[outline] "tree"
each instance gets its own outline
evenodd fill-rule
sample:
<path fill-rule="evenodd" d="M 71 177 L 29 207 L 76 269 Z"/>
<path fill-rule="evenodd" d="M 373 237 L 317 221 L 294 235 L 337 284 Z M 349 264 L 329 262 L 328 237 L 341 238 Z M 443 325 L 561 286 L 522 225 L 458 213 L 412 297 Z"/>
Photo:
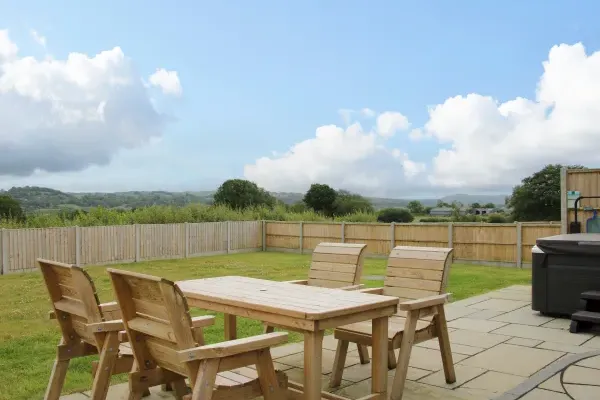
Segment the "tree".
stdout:
<path fill-rule="evenodd" d="M 335 203 L 337 196 L 337 192 L 327 184 L 312 184 L 302 200 L 307 206 L 311 208 L 316 212 L 320 212 L 328 216 L 333 216 L 335 209 Z"/>
<path fill-rule="evenodd" d="M 425 212 L 425 208 L 421 202 L 417 200 L 413 200 L 408 203 L 407 208 L 412 214 L 424 214 Z"/>
<path fill-rule="evenodd" d="M 438 200 L 436 206 L 436 207 L 441 208 L 450 208 L 452 205 L 442 200 Z"/>
<path fill-rule="evenodd" d="M 21 206 L 19 202 L 10 196 L 6 195 L 0 195 L 0 218 L 7 218 L 21 220 L 23 219 L 25 215 Z"/>
<path fill-rule="evenodd" d="M 389 223 L 393 222 L 406 223 L 412 222 L 414 219 L 413 215 L 410 213 L 408 209 L 402 208 L 388 208 L 380 210 L 377 220 L 378 222 Z"/>
<path fill-rule="evenodd" d="M 493 203 L 490 202 L 483 205 L 483 208 L 488 208 L 492 209 L 496 208 L 496 205 Z"/>
<path fill-rule="evenodd" d="M 561 194 L 560 183 L 560 172 L 563 165 L 557 164 L 549 164 L 539 171 L 530 176 L 523 179 L 520 185 L 514 187 L 507 205 L 512 209 L 512 217 L 517 221 L 557 221 L 561 219 L 560 210 L 560 198 Z M 567 166 L 571 168 L 583 169 L 585 167 L 579 166 Z"/>
<path fill-rule="evenodd" d="M 262 188 L 258 187 L 255 183 L 247 180 L 237 179 L 231 179 L 224 182 L 217 190 L 213 196 L 213 200 L 214 204 L 219 204 L 226 205 L 235 209 L 243 209 L 248 207 L 265 205 L 263 206 L 273 207 L 277 200 L 270 194 Z"/>
<path fill-rule="evenodd" d="M 299 201 L 289 206 L 289 210 L 292 212 L 297 213 L 302 213 L 306 211 L 306 207 L 307 208 L 305 203 L 301 201 Z"/>
<path fill-rule="evenodd" d="M 470 209 L 482 208 L 482 205 L 480 203 L 476 202 L 475 202 L 473 203 L 472 203 L 470 207 L 472 208 Z"/>
<path fill-rule="evenodd" d="M 339 190 L 337 193 L 336 198 L 334 202 L 334 214 L 339 216 L 346 215 L 358 212 L 375 212 L 372 203 L 366 198 L 358 194 L 351 193 L 345 190 Z"/>

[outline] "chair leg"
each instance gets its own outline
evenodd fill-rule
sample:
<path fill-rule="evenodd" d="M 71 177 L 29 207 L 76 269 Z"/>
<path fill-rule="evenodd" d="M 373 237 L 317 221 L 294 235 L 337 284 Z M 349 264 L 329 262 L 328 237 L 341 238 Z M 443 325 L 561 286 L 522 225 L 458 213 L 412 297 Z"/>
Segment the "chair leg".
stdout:
<path fill-rule="evenodd" d="M 269 348 L 258 352 L 256 365 L 258 377 L 260 384 L 264 400 L 277 400 L 285 398 L 284 390 L 280 388 Z"/>
<path fill-rule="evenodd" d="M 357 343 L 357 347 L 360 361 L 361 364 L 367 364 L 370 362 L 370 358 L 368 350 L 368 348 L 366 345 L 358 344 Z"/>
<path fill-rule="evenodd" d="M 330 378 L 330 387 L 332 388 L 339 387 L 341 383 L 344 368 L 347 354 L 348 350 L 349 342 L 344 340 L 339 339 L 338 342 L 331 375 Z"/>
<path fill-rule="evenodd" d="M 444 307 L 442 304 L 437 307 L 436 323 L 436 327 L 442 360 L 445 377 L 447 383 L 456 383 L 456 377 L 448 331 Z"/>
<path fill-rule="evenodd" d="M 178 400 L 183 400 L 184 396 L 188 395 L 188 388 L 186 384 L 184 379 L 180 379 L 182 380 L 174 381 L 171 385 L 172 387 L 175 395 L 175 399 Z"/>
<path fill-rule="evenodd" d="M 119 341 L 118 336 L 118 332 L 108 332 L 105 337 L 96 372 L 93 381 L 91 395 L 91 400 L 105 400 L 107 395 L 110 383 L 110 378 L 114 369 L 118 354 Z"/>
<path fill-rule="evenodd" d="M 393 380 L 392 389 L 390 395 L 390 400 L 401 400 L 407 375 L 409 362 L 419 315 L 419 310 L 409 312 L 406 319 L 404 332 L 402 338 L 399 355 L 397 363 L 395 375 Z"/>
<path fill-rule="evenodd" d="M 397 360 L 395 355 L 395 351 L 393 349 L 388 351 L 388 369 L 392 370 L 392 369 L 396 368 L 397 364 Z"/>
<path fill-rule="evenodd" d="M 56 359 L 52 369 L 50 378 L 44 398 L 44 400 L 58 400 L 60 396 L 64 383 L 70 360 L 60 360 Z"/>
<path fill-rule="evenodd" d="M 201 362 L 193 390 L 191 400 L 211 400 L 213 396 L 215 384 L 220 362 L 220 359 L 209 359 Z"/>

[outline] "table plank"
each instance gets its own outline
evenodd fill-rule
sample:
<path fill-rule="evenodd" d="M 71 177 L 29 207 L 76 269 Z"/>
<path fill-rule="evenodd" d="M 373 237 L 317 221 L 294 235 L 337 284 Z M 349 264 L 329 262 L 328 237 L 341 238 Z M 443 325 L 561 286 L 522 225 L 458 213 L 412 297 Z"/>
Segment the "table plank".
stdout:
<path fill-rule="evenodd" d="M 399 301 L 397 297 L 368 294 L 359 292 L 291 284 L 289 283 L 237 276 L 220 277 L 176 282 L 185 296 L 191 299 L 214 302 L 285 315 L 286 316 L 311 320 L 318 320 L 376 309 L 391 305 L 397 305 Z"/>

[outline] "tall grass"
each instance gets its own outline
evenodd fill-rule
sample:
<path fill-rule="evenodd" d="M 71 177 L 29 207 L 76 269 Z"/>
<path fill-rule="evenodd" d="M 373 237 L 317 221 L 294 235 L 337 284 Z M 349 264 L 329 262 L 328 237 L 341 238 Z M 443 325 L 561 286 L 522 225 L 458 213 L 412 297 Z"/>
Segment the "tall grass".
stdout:
<path fill-rule="evenodd" d="M 259 207 L 241 210 L 236 210 L 223 206 L 210 206 L 199 204 L 192 204 L 185 206 L 154 206 L 127 211 L 108 209 L 100 207 L 91 209 L 86 213 L 78 213 L 71 217 L 56 213 L 38 213 L 29 215 L 25 221 L 20 221 L 12 219 L 0 219 L 0 228 L 33 228 L 75 226 L 95 226 L 141 224 L 155 224 L 193 222 L 242 221 L 255 220 L 302 221 L 332 221 L 332 219 L 312 211 L 296 212 L 290 212 L 283 206 L 277 206 L 273 208 Z M 336 217 L 335 221 L 360 222 L 377 222 L 377 214 L 361 212 L 344 216 Z"/>

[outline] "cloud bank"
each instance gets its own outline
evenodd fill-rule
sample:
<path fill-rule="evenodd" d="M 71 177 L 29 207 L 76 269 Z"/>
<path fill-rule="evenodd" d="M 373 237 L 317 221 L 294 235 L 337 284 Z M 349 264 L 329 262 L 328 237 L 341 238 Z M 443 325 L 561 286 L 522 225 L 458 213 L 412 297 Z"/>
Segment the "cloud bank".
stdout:
<path fill-rule="evenodd" d="M 437 105 L 429 108 L 427 123 L 409 130 L 411 124 L 401 112 L 385 112 L 377 114 L 370 109 L 362 114 L 375 117 L 375 126 L 367 131 L 357 122 L 345 129 L 331 124 L 317 128 L 315 136 L 293 145 L 282 155 L 261 158 L 244 168 L 245 177 L 270 190 L 303 191 L 313 182 L 327 183 L 338 188 L 348 188 L 367 194 L 409 195 L 411 191 L 432 192 L 465 190 L 490 191 L 505 191 L 548 163 L 596 165 L 600 164 L 600 52 L 588 54 L 581 43 L 571 45 L 563 44 L 552 47 L 547 60 L 543 62 L 544 72 L 537 82 L 535 98 L 529 99 L 518 97 L 503 103 L 489 96 L 474 93 L 452 97 Z M 439 150 L 429 162 L 422 163 L 414 162 L 404 150 L 389 146 L 389 138 L 403 134 L 417 146 L 433 141 Z M 351 110 L 344 110 L 340 113 L 348 120 L 356 113 Z"/>
<path fill-rule="evenodd" d="M 28 176 L 37 171 L 45 171 L 50 173 L 80 171 L 94 165 L 100 166 L 109 164 L 112 158 L 119 150 L 138 148 L 163 135 L 166 120 L 153 106 L 148 89 L 133 63 L 118 46 L 91 56 L 80 53 L 70 53 L 65 60 L 57 60 L 48 55 L 42 61 L 30 56 L 20 56 L 17 44 L 12 42 L 7 30 L 0 30 L 0 175 L 15 176 Z M 166 94 L 181 94 L 181 86 L 176 72 L 168 72 L 162 69 L 153 75 L 159 74 L 155 84 Z M 45 46 L 46 38 L 32 30 L 33 39 Z"/>

